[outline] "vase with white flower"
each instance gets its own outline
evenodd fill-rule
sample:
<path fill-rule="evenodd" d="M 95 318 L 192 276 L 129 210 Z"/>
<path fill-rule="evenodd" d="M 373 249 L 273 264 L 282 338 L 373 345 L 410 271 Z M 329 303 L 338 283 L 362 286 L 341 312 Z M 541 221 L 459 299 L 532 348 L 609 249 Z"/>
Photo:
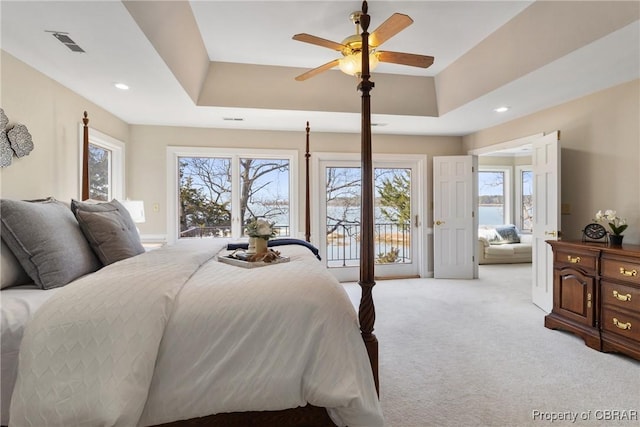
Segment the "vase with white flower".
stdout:
<path fill-rule="evenodd" d="M 268 240 L 276 235 L 276 232 L 274 227 L 275 223 L 269 221 L 264 218 L 254 218 L 246 225 L 246 233 L 249 237 L 249 243 L 247 253 L 252 254 L 258 254 L 267 252 Z"/>
<path fill-rule="evenodd" d="M 618 246 L 621 245 L 624 237 L 622 233 L 627 229 L 628 225 L 625 219 L 618 216 L 616 210 L 605 210 L 604 212 L 600 210 L 596 213 L 594 221 L 598 222 L 602 222 L 607 223 L 610 229 L 609 236 L 609 244 Z"/>

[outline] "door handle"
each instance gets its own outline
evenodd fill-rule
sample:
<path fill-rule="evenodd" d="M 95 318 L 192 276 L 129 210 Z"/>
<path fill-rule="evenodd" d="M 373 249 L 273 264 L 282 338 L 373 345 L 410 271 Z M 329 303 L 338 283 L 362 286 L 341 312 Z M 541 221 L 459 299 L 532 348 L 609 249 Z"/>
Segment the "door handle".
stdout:
<path fill-rule="evenodd" d="M 446 223 L 443 221 L 437 220 L 435 223 L 435 225 L 440 225 Z"/>
<path fill-rule="evenodd" d="M 556 231 L 554 231 L 548 232 L 546 230 L 544 234 L 546 235 L 550 235 L 554 237 L 556 236 Z"/>

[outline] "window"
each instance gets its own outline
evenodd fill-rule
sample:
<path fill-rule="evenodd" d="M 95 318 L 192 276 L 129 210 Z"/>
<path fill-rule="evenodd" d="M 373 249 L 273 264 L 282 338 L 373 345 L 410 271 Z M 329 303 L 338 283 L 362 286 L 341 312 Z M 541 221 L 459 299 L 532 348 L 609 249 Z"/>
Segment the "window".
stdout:
<path fill-rule="evenodd" d="M 124 192 L 124 143 L 89 127 L 89 197 L 94 200 L 107 201 L 114 199 L 122 199 Z M 83 132 L 81 124 L 80 129 L 80 153 L 79 162 L 80 172 L 79 176 L 82 177 L 82 138 Z M 81 181 L 79 188 L 82 188 Z"/>
<path fill-rule="evenodd" d="M 379 264 L 412 263 L 411 232 L 411 199 L 412 195 L 411 180 L 411 168 L 374 168 L 374 240 L 375 262 Z M 327 243 L 326 258 L 328 267 L 346 267 L 360 264 L 359 244 L 361 229 L 361 171 L 359 167 L 330 167 L 326 168 L 326 200 L 326 239 Z"/>
<path fill-rule="evenodd" d="M 277 236 L 294 236 L 296 227 L 292 222 L 297 210 L 293 194 L 297 194 L 296 162 L 298 153 L 293 151 L 273 150 L 229 150 L 209 148 L 190 148 L 169 147 L 169 175 L 174 184 L 168 186 L 173 193 L 169 200 L 174 200 L 175 211 L 169 211 L 169 239 L 197 237 L 229 237 L 238 238 L 244 236 L 244 226 L 254 217 L 263 217 L 274 222 Z"/>
<path fill-rule="evenodd" d="M 93 200 L 106 201 L 111 200 L 113 191 L 111 187 L 112 179 L 112 151 L 95 144 L 89 143 L 89 156 L 88 160 L 89 174 L 89 198 Z"/>
<path fill-rule="evenodd" d="M 479 169 L 478 175 L 479 215 L 479 225 L 494 225 L 507 224 L 511 222 L 510 208 L 511 204 L 510 193 L 511 168 L 507 167 L 483 167 Z"/>
<path fill-rule="evenodd" d="M 516 169 L 516 177 L 517 175 L 516 188 L 518 212 L 516 218 L 516 226 L 522 231 L 531 233 L 533 230 L 533 172 L 531 166 L 518 166 Z"/>

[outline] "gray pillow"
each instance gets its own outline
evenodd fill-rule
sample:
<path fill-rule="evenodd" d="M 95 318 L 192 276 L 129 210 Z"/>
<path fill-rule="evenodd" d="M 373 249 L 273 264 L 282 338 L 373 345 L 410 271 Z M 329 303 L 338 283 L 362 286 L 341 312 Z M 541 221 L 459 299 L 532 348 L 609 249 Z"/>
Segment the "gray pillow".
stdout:
<path fill-rule="evenodd" d="M 48 289 L 63 286 L 81 276 L 98 270 L 101 266 L 79 227 L 78 223 L 65 204 L 51 198 L 46 200 L 32 201 L 25 201 L 5 199 L 0 200 L 0 217 L 2 238 L 30 277 L 41 289 Z"/>
<path fill-rule="evenodd" d="M 513 225 L 505 225 L 496 227 L 496 232 L 500 235 L 501 239 L 501 243 L 509 244 L 512 243 L 520 243 L 520 237 L 518 229 Z"/>
<path fill-rule="evenodd" d="M 71 207 L 86 238 L 101 261 L 105 265 L 143 253 L 145 250 L 141 243 L 139 235 L 134 223 L 128 211 L 121 203 L 114 199 L 110 202 L 95 203 L 72 200 Z"/>

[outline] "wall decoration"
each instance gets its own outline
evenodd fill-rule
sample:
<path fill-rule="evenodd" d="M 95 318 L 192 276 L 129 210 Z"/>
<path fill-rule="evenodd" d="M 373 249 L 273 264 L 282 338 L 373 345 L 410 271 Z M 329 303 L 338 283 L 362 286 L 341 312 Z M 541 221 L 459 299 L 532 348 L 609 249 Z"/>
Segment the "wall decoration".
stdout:
<path fill-rule="evenodd" d="M 25 125 L 21 124 L 10 125 L 9 120 L 3 109 L 0 107 L 0 167 L 6 167 L 12 164 L 12 159 L 14 155 L 19 158 L 28 155 L 34 148 L 32 137 Z"/>
<path fill-rule="evenodd" d="M 7 127 L 9 122 L 7 117 L 3 109 L 1 107 L 0 109 L 0 129 L 3 130 Z"/>
<path fill-rule="evenodd" d="M 0 167 L 5 167 L 10 165 L 12 161 L 13 153 L 6 133 L 6 129 L 2 128 L 0 131 Z"/>
<path fill-rule="evenodd" d="M 25 125 L 19 124 L 15 124 L 12 128 L 8 130 L 7 135 L 10 142 L 11 143 L 11 147 L 17 157 L 22 157 L 27 155 L 33 150 L 34 146 L 32 138 Z"/>

